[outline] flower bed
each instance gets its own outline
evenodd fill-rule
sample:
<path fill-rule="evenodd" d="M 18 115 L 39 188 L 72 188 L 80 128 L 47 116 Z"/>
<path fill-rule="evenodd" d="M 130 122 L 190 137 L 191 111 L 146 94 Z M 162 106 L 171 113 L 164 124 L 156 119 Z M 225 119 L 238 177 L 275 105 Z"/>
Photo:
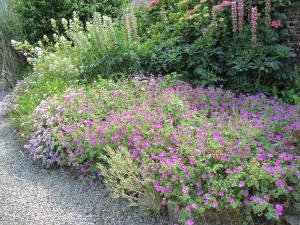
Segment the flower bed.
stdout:
<path fill-rule="evenodd" d="M 132 204 L 158 212 L 166 209 L 180 222 L 187 224 L 194 224 L 196 219 L 207 210 L 213 210 L 220 213 L 227 210 L 242 210 L 244 215 L 263 215 L 270 220 L 275 220 L 283 215 L 285 207 L 299 200 L 299 173 L 300 157 L 299 151 L 300 129 L 300 107 L 288 105 L 276 100 L 267 98 L 263 95 L 237 95 L 219 88 L 194 88 L 182 82 L 170 88 L 165 82 L 153 80 L 142 82 L 136 80 L 132 82 L 118 82 L 102 81 L 88 87 L 67 90 L 63 97 L 50 98 L 40 104 L 34 111 L 34 134 L 26 147 L 36 159 L 40 159 L 48 166 L 56 164 L 70 166 L 78 172 L 78 178 L 93 183 L 103 178 L 116 196 L 128 198 Z"/>

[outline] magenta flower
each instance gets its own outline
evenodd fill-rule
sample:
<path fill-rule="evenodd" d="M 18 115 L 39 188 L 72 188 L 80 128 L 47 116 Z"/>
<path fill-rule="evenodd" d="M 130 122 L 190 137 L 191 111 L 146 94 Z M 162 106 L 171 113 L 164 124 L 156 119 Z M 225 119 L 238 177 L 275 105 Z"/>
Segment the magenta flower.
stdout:
<path fill-rule="evenodd" d="M 283 212 L 283 205 L 279 204 L 276 204 L 275 207 L 275 212 L 276 216 L 279 216 L 277 217 L 282 216 Z"/>
<path fill-rule="evenodd" d="M 188 194 L 189 192 L 188 187 L 187 189 L 186 187 L 182 189 L 182 191 L 184 194 Z"/>
<path fill-rule="evenodd" d="M 245 186 L 245 182 L 241 181 L 239 183 L 239 187 L 244 187 Z"/>
<path fill-rule="evenodd" d="M 196 187 L 201 187 L 202 183 L 201 185 L 201 181 L 200 183 L 199 181 L 195 183 Z"/>
<path fill-rule="evenodd" d="M 227 202 L 231 204 L 235 202 L 235 199 L 231 197 L 228 197 L 226 200 Z"/>
<path fill-rule="evenodd" d="M 200 196 L 205 192 L 202 190 L 201 190 L 197 192 L 197 195 Z"/>
<path fill-rule="evenodd" d="M 228 168 L 227 170 L 226 168 L 226 174 L 231 174 L 232 172 L 232 170 Z"/>
<path fill-rule="evenodd" d="M 218 203 L 215 199 L 212 203 L 212 205 L 214 208 L 218 207 Z"/>
<path fill-rule="evenodd" d="M 191 218 L 187 220 L 187 225 L 193 225 L 194 223 L 193 219 Z"/>
<path fill-rule="evenodd" d="M 275 185 L 281 188 L 284 188 L 285 187 L 285 183 L 279 180 L 276 180 L 275 183 Z"/>

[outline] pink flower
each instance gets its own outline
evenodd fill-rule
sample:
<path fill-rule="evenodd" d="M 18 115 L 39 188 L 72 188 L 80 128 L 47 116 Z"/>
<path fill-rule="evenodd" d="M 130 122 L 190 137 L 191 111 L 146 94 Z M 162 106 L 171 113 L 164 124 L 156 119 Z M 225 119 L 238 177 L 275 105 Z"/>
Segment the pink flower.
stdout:
<path fill-rule="evenodd" d="M 231 174 L 232 172 L 232 170 L 228 168 L 227 170 L 226 168 L 226 174 Z"/>
<path fill-rule="evenodd" d="M 271 24 L 271 27 L 275 28 L 276 29 L 277 29 L 281 27 L 282 27 L 281 21 L 279 20 L 273 20 Z"/>
<path fill-rule="evenodd" d="M 191 218 L 187 220 L 187 225 L 193 225 L 194 223 L 192 218 Z"/>
<path fill-rule="evenodd" d="M 188 187 L 187 189 L 186 187 L 182 189 L 182 191 L 184 194 L 188 194 L 189 192 Z"/>
<path fill-rule="evenodd" d="M 212 205 L 214 208 L 218 207 L 218 203 L 215 199 L 212 203 Z"/>

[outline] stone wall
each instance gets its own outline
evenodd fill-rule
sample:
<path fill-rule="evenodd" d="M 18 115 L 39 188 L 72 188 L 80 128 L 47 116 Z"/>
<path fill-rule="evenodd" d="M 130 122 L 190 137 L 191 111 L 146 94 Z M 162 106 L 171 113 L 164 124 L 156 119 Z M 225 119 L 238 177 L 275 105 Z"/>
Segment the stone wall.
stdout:
<path fill-rule="evenodd" d="M 300 54 L 300 2 L 298 2 L 291 5 L 292 6 L 287 6 L 284 10 L 287 16 L 287 20 L 288 32 L 287 37 L 288 41 L 294 45 L 298 54 Z"/>

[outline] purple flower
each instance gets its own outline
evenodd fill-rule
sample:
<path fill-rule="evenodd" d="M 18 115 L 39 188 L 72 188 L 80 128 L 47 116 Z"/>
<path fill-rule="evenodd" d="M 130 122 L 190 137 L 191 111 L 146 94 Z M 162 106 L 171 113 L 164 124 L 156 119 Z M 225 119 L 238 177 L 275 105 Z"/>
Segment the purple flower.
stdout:
<path fill-rule="evenodd" d="M 251 202 L 247 199 L 243 201 L 244 205 L 248 206 L 250 203 Z"/>
<path fill-rule="evenodd" d="M 187 225 L 193 225 L 194 223 L 192 218 L 191 218 L 187 220 Z"/>
<path fill-rule="evenodd" d="M 193 208 L 189 205 L 185 207 L 186 211 L 191 211 L 192 209 Z"/>
<path fill-rule="evenodd" d="M 276 204 L 275 207 L 275 212 L 276 216 L 279 216 L 277 217 L 282 216 L 283 212 L 283 205 L 279 204 Z"/>
<path fill-rule="evenodd" d="M 184 194 L 188 194 L 189 192 L 188 187 L 187 189 L 186 187 L 182 189 L 182 191 Z"/>
<path fill-rule="evenodd" d="M 265 201 L 259 197 L 257 196 L 253 196 L 249 199 L 256 202 L 260 204 L 263 204 Z"/>
<path fill-rule="evenodd" d="M 212 203 L 212 205 L 214 208 L 218 207 L 218 203 L 215 199 Z"/>
<path fill-rule="evenodd" d="M 226 174 L 231 174 L 232 172 L 232 170 L 228 168 L 227 170 L 226 168 Z"/>
<path fill-rule="evenodd" d="M 78 162 L 76 161 L 72 161 L 72 167 L 76 167 L 75 168 L 79 166 Z"/>
<path fill-rule="evenodd" d="M 239 183 L 239 187 L 244 187 L 245 186 L 245 182 L 241 181 Z"/>
<path fill-rule="evenodd" d="M 285 183 L 279 180 L 276 180 L 275 182 L 276 186 L 281 187 L 279 188 L 284 188 L 285 187 Z"/>
<path fill-rule="evenodd" d="M 163 198 L 160 203 L 163 207 L 164 206 L 168 203 L 167 202 L 166 198 Z"/>
<path fill-rule="evenodd" d="M 160 186 L 158 181 L 156 179 L 154 182 L 154 187 L 157 192 L 161 191 L 160 190 Z"/>
<path fill-rule="evenodd" d="M 235 199 L 231 197 L 228 197 L 226 200 L 227 202 L 231 204 L 235 202 Z"/>
<path fill-rule="evenodd" d="M 177 206 L 173 208 L 173 212 L 176 214 L 179 213 L 179 209 L 180 210 L 178 206 Z"/>
<path fill-rule="evenodd" d="M 217 191 L 216 195 L 222 197 L 224 196 L 224 192 L 222 191 L 218 192 Z"/>
<path fill-rule="evenodd" d="M 196 187 L 201 187 L 202 183 L 201 185 L 201 182 L 197 182 L 195 183 Z"/>
<path fill-rule="evenodd" d="M 249 195 L 249 190 L 242 190 L 242 195 L 247 196 Z"/>
<path fill-rule="evenodd" d="M 238 173 L 242 171 L 244 169 L 240 166 L 238 166 L 238 167 L 234 169 L 234 173 Z"/>
<path fill-rule="evenodd" d="M 205 192 L 202 190 L 201 190 L 197 192 L 197 195 L 200 196 Z"/>

